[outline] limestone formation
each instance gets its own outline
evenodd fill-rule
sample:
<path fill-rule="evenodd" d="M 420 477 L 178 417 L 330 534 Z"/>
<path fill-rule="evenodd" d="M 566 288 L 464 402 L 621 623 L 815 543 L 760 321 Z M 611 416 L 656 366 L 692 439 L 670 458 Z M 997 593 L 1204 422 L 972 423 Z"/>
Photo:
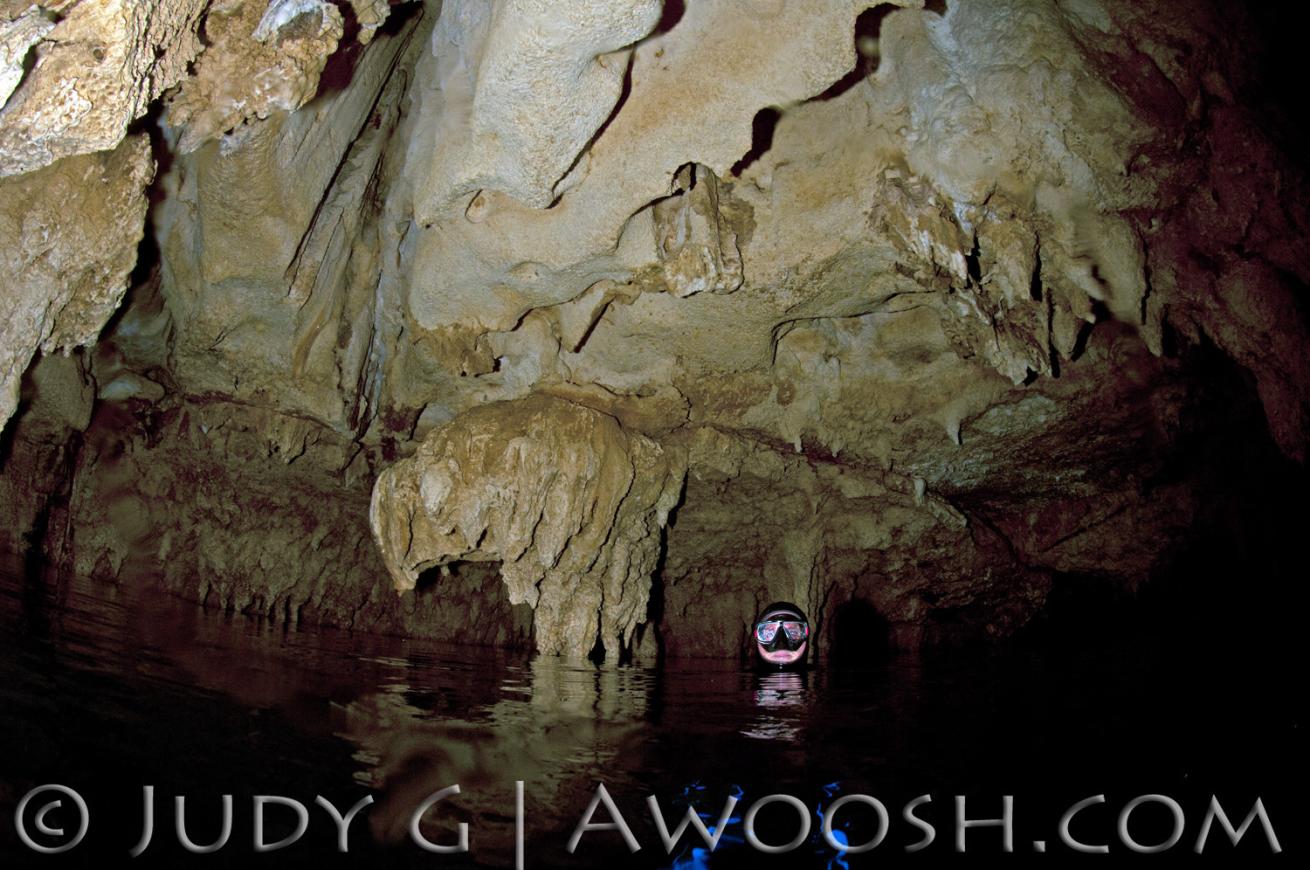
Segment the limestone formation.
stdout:
<path fill-rule="evenodd" d="M 420 214 L 446 209 L 456 201 L 484 188 L 504 193 L 533 208 L 547 207 L 558 195 L 556 187 L 619 100 L 630 56 L 624 49 L 648 33 L 660 18 L 659 0 L 582 0 L 561 4 L 546 0 L 505 0 L 494 5 L 456 0 L 445 5 L 432 38 L 431 56 L 436 65 L 432 84 L 440 86 L 440 126 L 432 132 L 443 140 L 441 147 L 413 159 L 429 161 L 417 183 Z"/>
<path fill-rule="evenodd" d="M 1219 456 L 1238 445 L 1262 473 L 1286 480 L 1304 466 L 1310 421 L 1308 186 L 1280 86 L 1258 58 L 1269 25 L 1255 7 L 1186 0 L 687 1 L 625 0 L 0 0 L 0 251 L 11 277 L 0 323 L 0 420 L 10 419 L 0 498 L 18 520 L 7 541 L 110 581 L 148 573 L 169 590 L 234 609 L 415 634 L 467 621 L 478 639 L 564 653 L 730 654 L 744 648 L 747 622 L 765 599 L 796 600 L 834 631 L 856 604 L 876 611 L 893 646 L 1012 634 L 1039 616 L 1073 577 L 1132 593 L 1169 571 L 1218 527 L 1212 503 L 1260 491 Z"/>
<path fill-rule="evenodd" d="M 397 590 L 413 589 L 422 571 L 457 561 L 498 561 L 512 603 L 526 602 L 534 608 L 537 649 L 582 659 L 600 639 L 611 656 L 630 647 L 636 627 L 645 621 L 652 573 L 658 560 L 662 532 L 681 492 L 686 458 L 638 434 L 625 432 L 612 417 L 560 399 L 537 397 L 511 403 L 497 403 L 470 410 L 430 434 L 413 456 L 382 472 L 375 486 L 369 518 Z"/>
<path fill-rule="evenodd" d="M 145 137 L 132 137 L 112 151 L 75 156 L 26 175 L 0 181 L 0 264 L 10 283 L 0 300 L 0 424 L 8 421 L 18 404 L 22 375 L 38 349 L 49 354 L 91 344 L 120 303 L 137 258 L 137 246 L 142 237 L 147 204 L 145 190 L 155 171 Z"/>
<path fill-rule="evenodd" d="M 349 0 L 356 21 L 360 29 L 357 38 L 361 44 L 365 45 L 370 42 L 377 31 L 386 21 L 390 12 L 390 0 Z"/>
<path fill-rule="evenodd" d="M 0 108 L 4 105 L 23 77 L 24 64 L 29 52 L 54 26 L 54 22 L 47 19 L 36 6 L 32 6 L 14 18 L 0 22 Z"/>
<path fill-rule="evenodd" d="M 72 473 L 81 447 L 80 435 L 90 422 L 95 396 L 82 354 L 41 356 L 26 375 L 25 411 L 6 433 L 4 474 L 0 476 L 0 505 L 4 506 L 6 521 L 0 531 L 0 552 L 23 553 L 43 549 L 46 527 L 63 528 L 67 523 L 66 503 L 70 494 Z"/>
<path fill-rule="evenodd" d="M 308 102 L 318 89 L 319 77 L 329 56 L 334 52 L 343 32 L 341 12 L 332 4 L 321 0 L 273 0 L 266 4 L 258 0 L 218 0 L 210 5 L 205 20 L 205 32 L 212 48 L 201 57 L 192 76 L 186 79 L 169 104 L 169 123 L 184 130 L 177 146 L 187 153 L 204 142 L 234 130 L 248 120 L 268 118 L 272 112 L 294 110 Z"/>
<path fill-rule="evenodd" d="M 0 141 L 0 178 L 36 170 L 64 157 L 112 149 L 124 138 L 128 125 L 147 112 L 151 104 L 182 79 L 203 47 L 198 31 L 208 0 L 30 0 L 8 0 L 0 5 Z"/>
<path fill-rule="evenodd" d="M 653 210 L 658 255 L 662 262 L 662 274 L 670 292 L 680 298 L 707 290 L 724 293 L 736 291 L 743 283 L 741 254 L 735 233 L 721 210 L 718 192 L 718 181 L 709 169 L 689 165 L 681 170 L 675 180 L 676 191 L 667 198 L 656 203 Z"/>

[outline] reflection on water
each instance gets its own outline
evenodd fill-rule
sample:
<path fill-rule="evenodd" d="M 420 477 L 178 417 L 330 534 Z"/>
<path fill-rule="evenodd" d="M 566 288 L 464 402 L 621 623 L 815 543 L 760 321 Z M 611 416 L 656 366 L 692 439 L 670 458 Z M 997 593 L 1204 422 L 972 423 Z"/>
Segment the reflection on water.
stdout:
<path fill-rule="evenodd" d="M 344 810 L 369 793 L 375 799 L 351 837 L 352 854 L 368 866 L 513 866 L 514 781 L 524 780 L 528 866 L 755 866 L 768 860 L 744 846 L 741 815 L 748 802 L 776 792 L 797 796 L 813 815 L 813 836 L 788 859 L 789 866 L 840 867 L 862 859 L 842 857 L 817 839 L 826 807 L 842 793 L 875 794 L 894 811 L 918 794 L 977 794 L 979 802 L 1014 793 L 1047 815 L 1091 793 L 1205 795 L 1222 786 L 1241 798 L 1290 788 L 1287 760 L 1305 758 L 1293 708 L 1244 671 L 1240 682 L 1216 662 L 1196 664 L 1197 678 L 1153 647 L 960 657 L 942 662 L 901 661 L 860 671 L 755 674 L 731 662 L 678 662 L 663 669 L 575 667 L 553 659 L 311 628 L 295 629 L 209 612 L 173 599 L 75 580 L 27 584 L 9 571 L 0 582 L 0 729 L 6 750 L 0 769 L 0 818 L 7 818 L 28 788 L 58 781 L 78 789 L 98 813 L 81 854 L 121 854 L 138 839 L 141 785 L 153 784 L 166 808 L 171 794 L 187 794 L 196 811 L 197 842 L 216 831 L 220 795 L 235 795 L 233 844 L 206 862 L 213 867 L 251 864 L 249 796 L 289 795 L 311 806 L 320 793 Z M 645 803 L 655 794 L 673 827 L 689 807 L 713 828 L 729 795 L 740 798 L 713 857 L 690 834 L 666 857 Z M 644 848 L 631 858 L 614 832 L 590 833 L 572 857 L 563 848 L 600 782 L 605 784 Z M 457 782 L 462 792 L 424 819 L 423 833 L 435 842 L 452 842 L 457 821 L 469 823 L 473 864 L 419 852 L 408 839 L 409 815 L 428 795 Z M 335 831 L 316 814 L 308 836 L 276 857 L 282 865 L 331 856 Z M 783 813 L 770 829 L 774 842 L 787 841 L 797 822 Z M 5 826 L 0 856 L 28 858 Z M 911 831 L 892 831 L 883 855 L 919 838 Z M 163 842 L 153 857 L 175 867 L 180 854 Z M 837 837 L 859 837 L 848 819 L 837 827 Z M 1240 758 L 1213 749 L 1241 745 Z M 1220 708 L 1211 680 L 1225 687 Z"/>
<path fill-rule="evenodd" d="M 406 664 L 408 672 L 333 709 L 333 731 L 357 747 L 352 757 L 363 766 L 355 774 L 357 780 L 380 798 L 370 814 L 371 832 L 384 844 L 400 844 L 408 837 L 409 815 L 427 796 L 455 782 L 462 787 L 461 809 L 474 818 L 482 843 L 511 844 L 512 818 L 507 817 L 516 778 L 529 783 L 527 812 L 536 817 L 548 816 L 554 807 L 585 805 L 597 780 L 618 784 L 621 770 L 642 752 L 644 721 L 654 682 L 650 671 L 568 667 L 552 658 L 507 662 L 463 675 L 458 681 L 485 679 L 493 691 L 474 703 L 442 702 L 440 695 L 459 691 L 451 682 L 437 687 L 433 676 L 450 672 L 434 658 L 417 656 Z M 460 654 L 470 663 L 478 652 L 447 650 L 444 662 Z M 508 854 L 495 857 L 508 863 Z"/>
<path fill-rule="evenodd" d="M 778 740 L 795 740 L 801 737 L 801 723 L 807 704 L 806 689 L 808 681 L 808 671 L 798 672 L 764 672 L 757 679 L 754 694 L 754 701 L 757 711 L 750 724 L 741 733 L 748 737 Z"/>

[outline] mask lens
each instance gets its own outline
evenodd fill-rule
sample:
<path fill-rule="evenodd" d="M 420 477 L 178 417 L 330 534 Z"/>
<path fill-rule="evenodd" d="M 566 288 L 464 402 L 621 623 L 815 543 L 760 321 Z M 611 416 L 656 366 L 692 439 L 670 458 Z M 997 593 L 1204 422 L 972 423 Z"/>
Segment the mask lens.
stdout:
<path fill-rule="evenodd" d="M 763 644 L 773 643 L 780 629 L 784 632 L 786 638 L 790 644 L 798 644 L 808 637 L 808 626 L 805 622 L 793 621 L 768 621 L 757 624 L 756 634 L 757 640 Z"/>

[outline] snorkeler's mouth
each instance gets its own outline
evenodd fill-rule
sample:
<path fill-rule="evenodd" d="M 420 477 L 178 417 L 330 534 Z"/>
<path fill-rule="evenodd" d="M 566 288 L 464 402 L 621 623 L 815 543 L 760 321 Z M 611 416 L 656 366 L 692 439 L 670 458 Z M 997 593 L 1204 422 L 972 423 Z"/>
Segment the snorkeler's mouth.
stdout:
<path fill-rule="evenodd" d="M 758 651 L 762 659 L 768 662 L 779 664 L 787 664 L 792 663 L 800 659 L 804 654 L 807 644 L 802 644 L 797 650 L 787 650 L 781 649 L 773 651 L 769 651 L 757 644 Z"/>

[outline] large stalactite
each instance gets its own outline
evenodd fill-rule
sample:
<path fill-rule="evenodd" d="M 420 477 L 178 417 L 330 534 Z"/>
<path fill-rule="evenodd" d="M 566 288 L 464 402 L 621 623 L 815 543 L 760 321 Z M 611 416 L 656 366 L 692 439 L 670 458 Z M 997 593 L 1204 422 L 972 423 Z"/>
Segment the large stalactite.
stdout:
<path fill-rule="evenodd" d="M 628 433 L 609 415 L 556 398 L 541 396 L 474 408 L 431 433 L 413 456 L 385 470 L 375 484 L 371 512 L 373 529 L 398 590 L 413 589 L 422 570 L 455 561 L 498 561 L 512 603 L 527 603 L 534 608 L 537 644 L 540 651 L 585 658 L 599 636 L 610 655 L 630 648 L 636 628 L 646 619 L 651 577 L 659 557 L 663 528 L 681 493 L 686 458 L 641 435 Z"/>

